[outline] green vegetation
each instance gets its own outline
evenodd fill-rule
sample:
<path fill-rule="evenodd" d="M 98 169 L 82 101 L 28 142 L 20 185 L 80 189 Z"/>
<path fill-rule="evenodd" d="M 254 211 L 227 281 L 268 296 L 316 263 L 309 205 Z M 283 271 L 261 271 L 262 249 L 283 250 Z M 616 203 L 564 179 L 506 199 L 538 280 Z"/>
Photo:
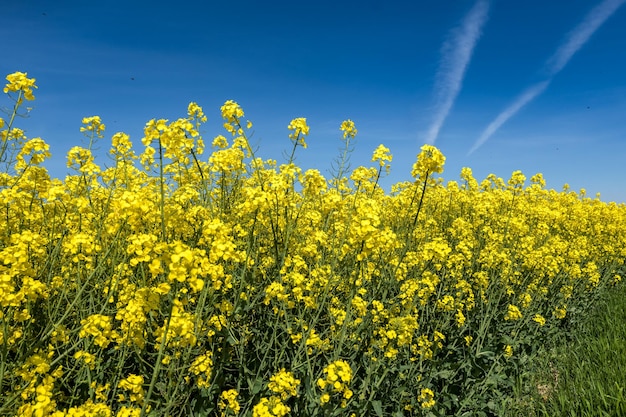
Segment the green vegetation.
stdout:
<path fill-rule="evenodd" d="M 510 409 L 508 415 L 549 416 L 606 417 L 626 416 L 626 285 L 620 284 L 618 288 L 607 291 L 583 322 L 574 324 L 568 335 L 560 335 L 543 351 L 539 354 L 537 359 L 529 362 L 529 368 L 518 388 L 515 406 Z"/>
<path fill-rule="evenodd" d="M 228 100 L 220 110 L 228 136 L 214 136 L 207 156 L 202 131 L 207 118 L 199 105 L 190 102 L 185 118 L 149 120 L 137 153 L 129 136 L 120 131 L 111 135 L 110 163 L 101 167 L 92 153 L 93 144 L 104 138 L 105 126 L 99 116 L 84 117 L 82 129 L 88 147 L 74 146 L 67 154 L 68 175 L 63 179 L 51 178 L 43 164 L 51 152 L 43 138 L 30 138 L 14 123 L 31 110 L 23 104 L 34 99 L 35 80 L 20 72 L 8 75 L 5 90 L 14 107 L 0 123 L 0 416 L 41 417 L 245 416 L 250 417 L 413 416 L 417 417 L 525 415 L 553 411 L 529 400 L 541 395 L 575 415 L 619 415 L 621 368 L 613 357 L 626 357 L 608 342 L 623 339 L 623 291 L 613 291 L 623 281 L 626 240 L 626 206 L 588 198 L 584 192 L 548 190 L 540 173 L 529 179 L 516 170 L 508 181 L 491 174 L 479 184 L 468 167 L 461 170 L 460 181 L 442 181 L 445 156 L 435 146 L 423 145 L 410 172 L 412 180 L 395 184 L 389 194 L 378 185 L 393 160 L 389 149 L 381 145 L 374 150 L 370 167 L 348 168 L 348 157 L 357 129 L 348 119 L 339 127 L 345 146 L 329 181 L 317 170 L 303 170 L 293 163 L 296 150 L 307 148 L 309 129 L 305 118 L 295 118 L 288 126 L 291 152 L 285 164 L 257 158 L 248 141 L 252 125 L 237 102 Z M 621 313 L 596 313 L 593 309 L 604 299 L 621 301 Z M 599 364 L 605 364 L 616 373 L 608 379 Z M 593 338 L 598 329 L 609 331 L 605 336 Z M 586 362 L 597 373 L 578 367 Z M 596 391 L 594 398 L 580 394 Z"/>

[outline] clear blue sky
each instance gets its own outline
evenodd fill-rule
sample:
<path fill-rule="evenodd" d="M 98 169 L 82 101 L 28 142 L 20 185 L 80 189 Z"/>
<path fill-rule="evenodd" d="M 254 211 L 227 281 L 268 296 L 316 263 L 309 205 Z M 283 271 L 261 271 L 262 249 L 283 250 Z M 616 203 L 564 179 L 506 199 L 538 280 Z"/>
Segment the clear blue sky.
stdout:
<path fill-rule="evenodd" d="M 507 180 L 514 170 L 522 170 L 528 177 L 542 171 L 550 188 L 560 189 L 567 182 L 574 191 L 584 187 L 590 197 L 599 192 L 603 200 L 626 202 L 626 11 L 625 0 L 543 0 L 301 1 L 195 1 L 177 2 L 139 1 L 66 1 L 18 0 L 4 4 L 0 16 L 0 35 L 3 43 L 0 73 L 27 72 L 39 85 L 30 119 L 17 121 L 30 138 L 40 136 L 52 145 L 53 158 L 47 165 L 54 176 L 65 176 L 65 152 L 81 142 L 81 118 L 99 114 L 108 128 L 101 144 L 100 164 L 109 162 L 104 155 L 115 132 L 125 131 L 139 148 L 143 126 L 150 118 L 183 118 L 190 100 L 202 105 L 209 119 L 203 132 L 207 142 L 222 131 L 219 108 L 228 98 L 239 102 L 254 125 L 253 144 L 259 144 L 261 156 L 282 161 L 282 151 L 290 148 L 287 125 L 294 117 L 306 117 L 311 127 L 308 150 L 299 150 L 297 162 L 305 168 L 316 168 L 327 174 L 332 159 L 338 154 L 341 120 L 352 119 L 359 130 L 351 165 L 368 165 L 373 150 L 383 142 L 395 156 L 387 184 L 409 179 L 411 166 L 420 147 L 427 142 L 439 147 L 447 157 L 444 180 L 458 179 L 461 168 L 468 165 L 480 181 L 491 172 Z"/>

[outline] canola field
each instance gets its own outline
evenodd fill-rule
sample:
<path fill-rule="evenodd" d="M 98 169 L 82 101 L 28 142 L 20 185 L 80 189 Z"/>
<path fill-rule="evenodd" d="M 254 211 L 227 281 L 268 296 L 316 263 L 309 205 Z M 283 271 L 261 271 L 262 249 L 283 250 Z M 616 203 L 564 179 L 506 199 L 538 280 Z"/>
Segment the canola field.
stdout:
<path fill-rule="evenodd" d="M 622 280 L 626 250 L 626 206 L 589 198 L 582 192 L 548 190 L 540 173 L 528 179 L 518 170 L 507 180 L 491 175 L 479 182 L 466 167 L 456 182 L 442 180 L 445 157 L 434 146 L 423 145 L 407 180 L 386 191 L 378 185 L 393 161 L 390 150 L 381 145 L 373 151 L 370 167 L 349 168 L 348 157 L 358 129 L 349 119 L 337 129 L 340 152 L 326 178 L 318 169 L 303 170 L 293 162 L 296 152 L 304 152 L 309 128 L 304 117 L 292 120 L 285 143 L 291 150 L 284 162 L 258 159 L 248 141 L 251 125 L 239 104 L 228 100 L 221 109 L 225 131 L 205 142 L 201 133 L 206 117 L 201 107 L 192 102 L 180 120 L 149 120 L 139 144 L 120 131 L 109 136 L 98 115 L 83 119 L 84 146 L 73 147 L 67 155 L 68 177 L 51 179 L 44 165 L 51 152 L 43 138 L 28 138 L 18 124 L 34 96 L 35 80 L 18 71 L 7 76 L 3 100 L 12 107 L 0 123 L 0 416 L 397 416 L 496 415 L 505 407 L 515 376 L 545 341 L 583 315 L 601 292 Z M 111 163 L 100 164 L 91 153 L 95 143 L 110 145 Z"/>

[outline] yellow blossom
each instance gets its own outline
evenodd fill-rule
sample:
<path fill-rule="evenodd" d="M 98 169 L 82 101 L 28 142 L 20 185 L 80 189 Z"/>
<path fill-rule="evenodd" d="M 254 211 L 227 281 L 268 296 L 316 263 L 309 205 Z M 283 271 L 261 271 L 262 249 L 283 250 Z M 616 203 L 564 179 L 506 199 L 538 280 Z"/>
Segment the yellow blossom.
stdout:
<path fill-rule="evenodd" d="M 289 138 L 293 140 L 296 143 L 300 145 L 304 148 L 307 148 L 307 145 L 303 138 L 309 135 L 309 127 L 306 122 L 306 118 L 294 118 L 290 123 L 287 128 L 293 132 L 289 134 Z"/>
<path fill-rule="evenodd" d="M 427 409 L 427 408 L 431 408 L 437 403 L 434 399 L 434 393 L 431 389 L 427 388 L 422 388 L 418 397 L 418 401 L 420 402 L 422 408 Z"/>
<path fill-rule="evenodd" d="M 297 389 L 300 383 L 300 380 L 294 377 L 293 373 L 286 371 L 283 367 L 279 372 L 275 374 L 270 377 L 270 382 L 267 387 L 273 392 L 278 395 L 284 400 L 297 395 Z"/>
<path fill-rule="evenodd" d="M 130 374 L 129 376 L 119 381 L 118 388 L 125 391 L 129 393 L 130 397 L 129 396 L 130 401 L 139 404 L 143 404 L 144 394 L 144 390 L 143 388 L 144 380 L 143 376 L 134 374 Z"/>
<path fill-rule="evenodd" d="M 13 92 L 23 92 L 25 99 L 31 101 L 35 99 L 32 90 L 34 88 L 38 88 L 35 84 L 36 79 L 32 78 L 27 78 L 27 73 L 17 72 L 5 76 L 7 81 L 8 81 L 3 90 L 4 93 Z"/>
<path fill-rule="evenodd" d="M 222 415 L 229 411 L 235 414 L 238 414 L 240 410 L 240 405 L 237 399 L 239 394 L 237 390 L 233 389 L 223 391 L 220 395 L 220 399 L 218 403 L 218 408 L 222 411 Z"/>
<path fill-rule="evenodd" d="M 509 320 L 513 321 L 518 320 L 522 318 L 522 314 L 517 306 L 513 305 L 514 304 L 509 304 L 508 307 L 507 312 L 504 318 L 505 320 Z"/>
<path fill-rule="evenodd" d="M 346 119 L 348 120 L 343 121 L 340 127 L 340 129 L 343 133 L 343 138 L 344 140 L 348 138 L 354 138 L 358 132 L 353 121 L 349 119 Z"/>
<path fill-rule="evenodd" d="M 541 326 L 545 325 L 546 321 L 546 320 L 543 316 L 539 314 L 535 314 L 532 320 L 536 322 Z"/>

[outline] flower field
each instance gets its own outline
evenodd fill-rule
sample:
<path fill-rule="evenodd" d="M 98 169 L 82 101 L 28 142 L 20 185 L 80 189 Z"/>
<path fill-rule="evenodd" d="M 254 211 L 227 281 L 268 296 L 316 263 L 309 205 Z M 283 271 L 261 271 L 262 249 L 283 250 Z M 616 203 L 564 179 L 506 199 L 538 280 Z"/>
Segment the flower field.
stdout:
<path fill-rule="evenodd" d="M 72 174 L 63 179 L 52 179 L 43 165 L 50 148 L 41 138 L 28 139 L 16 122 L 34 96 L 35 80 L 22 73 L 9 74 L 4 92 L 13 109 L 0 123 L 0 415 L 37 416 L 401 416 L 496 415 L 505 407 L 513 377 L 551 335 L 567 331 L 570 323 L 583 316 L 602 290 L 621 281 L 626 253 L 626 206 L 588 198 L 581 192 L 548 190 L 540 173 L 528 179 L 518 170 L 507 181 L 492 175 L 479 182 L 466 167 L 456 182 L 441 179 L 445 158 L 437 148 L 423 145 L 410 174 L 413 180 L 395 184 L 389 193 L 378 185 L 393 161 L 390 150 L 381 145 L 373 151 L 371 167 L 350 168 L 347 159 L 358 129 L 347 119 L 338 131 L 340 151 L 328 179 L 315 169 L 304 171 L 293 162 L 295 153 L 304 150 L 309 129 L 303 117 L 289 123 L 290 156 L 283 163 L 257 158 L 247 139 L 252 125 L 237 102 L 227 101 L 221 109 L 225 132 L 211 139 L 208 152 L 201 133 L 206 118 L 201 107 L 191 102 L 186 116 L 174 121 L 150 120 L 139 145 L 122 132 L 111 135 L 110 164 L 101 164 L 92 157 L 93 144 L 104 142 L 105 125 L 97 115 L 83 119 L 84 146 L 70 149 L 66 163 Z"/>

